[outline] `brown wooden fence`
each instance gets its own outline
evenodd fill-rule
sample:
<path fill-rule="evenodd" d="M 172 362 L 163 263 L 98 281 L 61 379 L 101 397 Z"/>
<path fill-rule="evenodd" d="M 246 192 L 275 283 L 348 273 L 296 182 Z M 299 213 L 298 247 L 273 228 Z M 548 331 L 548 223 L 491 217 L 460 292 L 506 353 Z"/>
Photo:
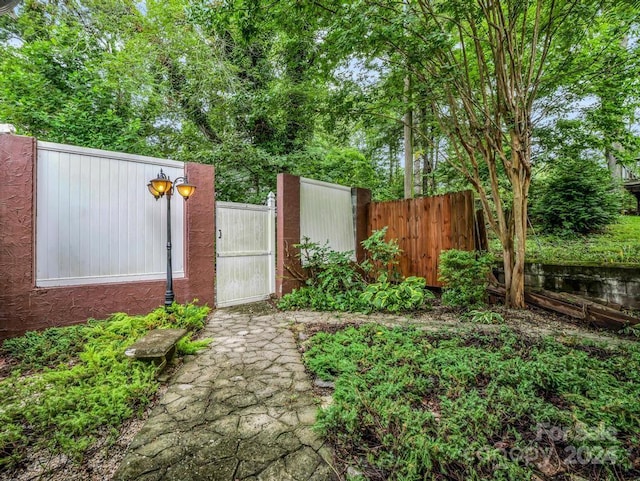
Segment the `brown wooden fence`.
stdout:
<path fill-rule="evenodd" d="M 373 231 L 388 226 L 386 239 L 397 239 L 400 247 L 403 251 L 399 266 L 403 276 L 415 275 L 425 277 L 427 285 L 437 287 L 442 286 L 438 281 L 438 259 L 441 251 L 449 249 L 474 250 L 474 212 L 473 195 L 471 191 L 462 192 L 438 196 L 397 201 L 371 203 L 369 213 L 369 234 Z"/>

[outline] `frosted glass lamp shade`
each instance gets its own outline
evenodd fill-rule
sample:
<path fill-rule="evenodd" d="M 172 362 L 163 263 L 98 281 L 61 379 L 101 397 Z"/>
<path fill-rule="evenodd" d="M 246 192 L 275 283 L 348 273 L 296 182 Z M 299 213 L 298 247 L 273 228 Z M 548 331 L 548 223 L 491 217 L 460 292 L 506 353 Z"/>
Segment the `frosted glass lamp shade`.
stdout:
<path fill-rule="evenodd" d="M 167 178 L 158 177 L 158 178 L 151 180 L 151 185 L 161 196 L 170 191 L 172 185 L 171 181 Z"/>
<path fill-rule="evenodd" d="M 149 192 L 153 195 L 156 200 L 160 198 L 161 196 L 159 192 L 154 188 L 151 182 L 147 184 L 147 185 Z"/>
<path fill-rule="evenodd" d="M 178 191 L 179 194 L 186 200 L 191 196 L 192 196 L 195 191 L 196 187 L 187 183 L 182 183 L 175 186 Z"/>

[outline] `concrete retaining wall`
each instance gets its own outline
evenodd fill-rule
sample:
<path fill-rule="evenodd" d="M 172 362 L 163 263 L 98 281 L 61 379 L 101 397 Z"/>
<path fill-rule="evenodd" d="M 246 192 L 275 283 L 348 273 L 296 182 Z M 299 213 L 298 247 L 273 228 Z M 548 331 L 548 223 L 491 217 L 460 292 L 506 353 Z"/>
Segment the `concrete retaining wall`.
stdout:
<path fill-rule="evenodd" d="M 640 268 L 634 267 L 555 265 L 531 263 L 525 266 L 525 285 L 558 292 L 565 292 L 582 296 L 595 300 L 618 304 L 636 309 L 640 308 Z M 495 271 L 500 281 L 504 280 L 502 265 Z"/>

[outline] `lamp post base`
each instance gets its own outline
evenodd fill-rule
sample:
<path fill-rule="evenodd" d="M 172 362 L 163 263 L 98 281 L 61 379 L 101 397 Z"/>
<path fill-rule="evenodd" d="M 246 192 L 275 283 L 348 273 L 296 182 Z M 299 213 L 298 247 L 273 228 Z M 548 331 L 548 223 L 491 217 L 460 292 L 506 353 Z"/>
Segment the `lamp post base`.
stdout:
<path fill-rule="evenodd" d="M 166 292 L 165 295 L 165 309 L 169 309 L 172 305 L 174 301 L 174 293 L 172 292 Z"/>

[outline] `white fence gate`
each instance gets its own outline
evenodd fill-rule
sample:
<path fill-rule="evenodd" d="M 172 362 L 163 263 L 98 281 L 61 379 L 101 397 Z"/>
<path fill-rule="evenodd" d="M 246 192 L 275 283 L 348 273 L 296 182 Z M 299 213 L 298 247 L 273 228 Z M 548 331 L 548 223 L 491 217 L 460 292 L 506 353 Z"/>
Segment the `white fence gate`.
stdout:
<path fill-rule="evenodd" d="M 216 202 L 216 307 L 225 307 L 268 299 L 275 290 L 275 196 L 270 194 L 267 206 L 225 202 Z"/>

